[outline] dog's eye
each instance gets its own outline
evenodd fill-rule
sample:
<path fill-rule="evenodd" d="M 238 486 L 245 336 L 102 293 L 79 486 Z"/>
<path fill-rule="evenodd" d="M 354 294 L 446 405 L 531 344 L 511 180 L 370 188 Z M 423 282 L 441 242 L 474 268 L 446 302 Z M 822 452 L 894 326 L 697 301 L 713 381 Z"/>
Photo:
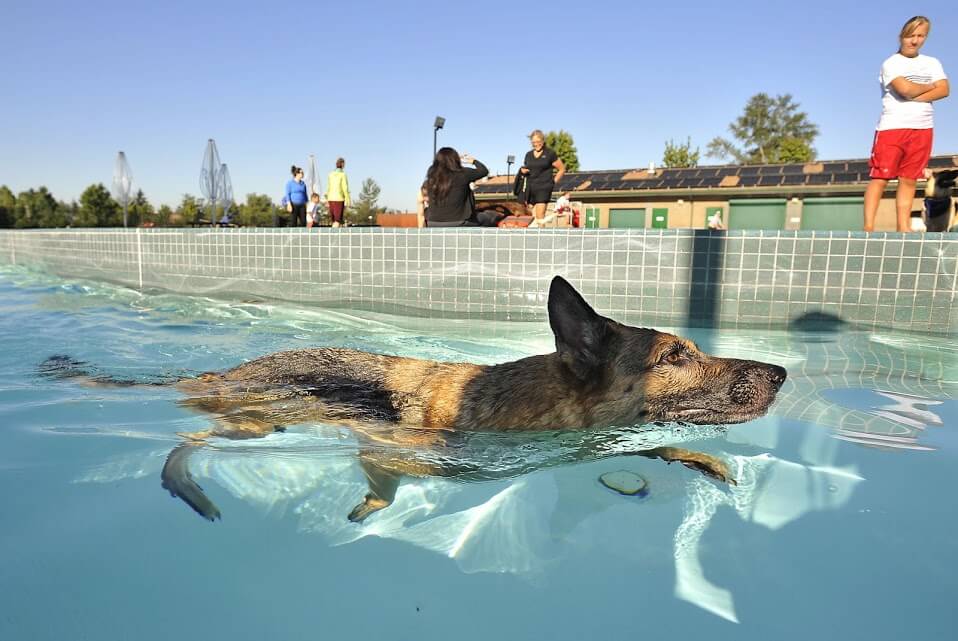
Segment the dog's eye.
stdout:
<path fill-rule="evenodd" d="M 673 365 L 677 365 L 685 360 L 685 356 L 682 351 L 676 350 L 667 354 L 662 360 L 662 362 L 668 364 Z"/>

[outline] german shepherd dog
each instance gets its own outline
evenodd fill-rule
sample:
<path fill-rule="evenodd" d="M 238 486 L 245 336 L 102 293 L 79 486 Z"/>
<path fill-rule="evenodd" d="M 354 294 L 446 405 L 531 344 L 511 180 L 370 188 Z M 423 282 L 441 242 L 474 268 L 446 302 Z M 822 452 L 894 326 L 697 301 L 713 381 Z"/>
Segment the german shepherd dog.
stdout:
<path fill-rule="evenodd" d="M 241 439 L 261 437 L 296 423 L 331 422 L 349 427 L 365 443 L 387 442 L 407 447 L 447 447 L 458 433 L 564 430 L 591 430 L 656 422 L 678 422 L 714 425 L 744 422 L 765 414 L 786 378 L 785 368 L 755 361 L 713 357 L 700 351 L 690 340 L 653 330 L 627 326 L 598 315 L 569 283 L 557 275 L 551 283 L 547 309 L 557 351 L 492 366 L 423 360 L 336 348 L 302 349 L 272 353 L 223 372 L 213 372 L 171 382 L 187 396 L 182 405 L 214 416 L 214 425 L 207 431 L 191 433 L 168 456 L 161 475 L 163 487 L 209 521 L 221 514 L 189 473 L 189 454 L 212 437 Z M 355 523 L 392 504 L 402 476 L 457 476 L 455 466 L 406 460 L 382 448 L 360 446 L 359 458 L 370 490 L 347 517 Z M 670 462 L 676 461 L 722 481 L 734 483 L 724 462 L 712 456 L 673 447 L 658 447 L 633 453 Z M 133 385 L 138 383 L 95 374 L 85 364 L 57 355 L 40 366 L 46 376 L 79 378 L 92 385 Z"/>
<path fill-rule="evenodd" d="M 927 232 L 947 232 L 958 224 L 958 203 L 952 206 L 952 193 L 958 179 L 958 169 L 951 169 L 937 172 L 928 179 L 926 185 L 926 197 L 924 203 L 924 220 Z"/>

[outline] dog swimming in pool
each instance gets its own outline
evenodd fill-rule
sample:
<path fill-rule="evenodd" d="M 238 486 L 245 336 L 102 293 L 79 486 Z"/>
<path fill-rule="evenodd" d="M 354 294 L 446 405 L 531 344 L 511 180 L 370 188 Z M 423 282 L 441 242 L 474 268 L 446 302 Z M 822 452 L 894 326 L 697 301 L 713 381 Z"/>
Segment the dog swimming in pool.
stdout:
<path fill-rule="evenodd" d="M 262 437 L 292 425 L 322 422 L 347 426 L 360 441 L 359 460 L 370 490 L 347 517 L 357 522 L 392 504 L 402 476 L 460 476 L 464 470 L 435 458 L 425 461 L 373 446 L 379 441 L 423 449 L 450 447 L 458 436 L 483 432 L 512 433 L 575 430 L 600 431 L 607 428 L 661 422 L 714 425 L 744 422 L 766 414 L 786 378 L 785 368 L 764 362 L 716 357 L 704 353 L 689 340 L 655 330 L 628 326 L 599 315 L 566 280 L 556 275 L 549 290 L 548 313 L 557 351 L 496 365 L 442 362 L 325 347 L 274 352 L 230 369 L 156 384 L 172 385 L 186 396 L 180 404 L 211 417 L 210 429 L 187 434 L 169 454 L 161 474 L 163 487 L 210 521 L 221 513 L 189 473 L 189 454 L 213 438 L 242 439 Z M 40 365 L 41 374 L 97 386 L 128 386 L 144 384 L 100 374 L 94 368 L 66 356 L 53 356 Z M 683 464 L 721 481 L 735 483 L 724 462 L 714 456 L 675 447 L 656 447 L 629 453 Z M 574 455 L 577 461 L 595 455 L 585 446 Z"/>

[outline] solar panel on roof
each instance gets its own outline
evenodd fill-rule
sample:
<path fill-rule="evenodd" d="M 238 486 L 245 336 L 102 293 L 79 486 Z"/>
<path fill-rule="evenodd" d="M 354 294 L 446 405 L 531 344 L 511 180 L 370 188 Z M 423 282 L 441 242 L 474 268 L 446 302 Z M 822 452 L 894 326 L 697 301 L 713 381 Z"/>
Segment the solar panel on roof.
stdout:
<path fill-rule="evenodd" d="M 717 176 L 722 177 L 733 175 L 738 175 L 739 167 L 723 167 L 718 169 Z"/>
<path fill-rule="evenodd" d="M 758 186 L 776 186 L 780 184 L 782 179 L 782 175 L 774 175 L 770 176 L 760 176 L 758 182 Z"/>
<path fill-rule="evenodd" d="M 932 169 L 951 168 L 954 164 L 953 158 L 948 157 L 940 157 L 936 158 L 931 158 L 927 166 Z"/>
<path fill-rule="evenodd" d="M 661 181 L 661 188 L 675 188 L 679 186 L 681 179 L 673 178 L 663 178 Z"/>
<path fill-rule="evenodd" d="M 829 162 L 828 163 L 824 163 L 823 168 L 824 173 L 837 173 L 846 171 L 846 162 Z"/>
<path fill-rule="evenodd" d="M 847 162 L 847 171 L 852 172 L 867 173 L 869 170 L 869 165 L 868 161 L 856 161 L 852 162 Z"/>
<path fill-rule="evenodd" d="M 791 164 L 783 166 L 782 173 L 788 175 L 800 174 L 804 174 L 804 165 Z"/>
<path fill-rule="evenodd" d="M 819 173 L 821 174 L 811 174 L 808 176 L 808 180 L 807 184 L 812 185 L 820 185 L 829 184 L 831 181 L 831 175 L 829 174 Z"/>
<path fill-rule="evenodd" d="M 773 165 L 767 166 L 759 167 L 759 174 L 763 176 L 776 176 L 781 175 L 782 171 L 781 165 Z"/>
<path fill-rule="evenodd" d="M 838 184 L 853 183 L 862 181 L 858 172 L 842 172 L 840 173 L 836 173 L 832 175 L 832 182 Z"/>
<path fill-rule="evenodd" d="M 700 186 L 703 187 L 716 187 L 720 186 L 721 181 L 723 177 L 717 176 L 709 176 L 702 179 Z"/>
<path fill-rule="evenodd" d="M 739 173 L 740 176 L 755 176 L 759 175 L 761 167 L 749 166 L 751 167 L 742 167 Z"/>
<path fill-rule="evenodd" d="M 782 183 L 784 185 L 797 185 L 804 184 L 806 178 L 804 174 L 792 174 L 788 175 L 784 175 Z"/>
<path fill-rule="evenodd" d="M 746 176 L 740 176 L 739 186 L 749 187 L 757 185 L 759 180 L 759 176 L 755 175 L 750 175 Z"/>

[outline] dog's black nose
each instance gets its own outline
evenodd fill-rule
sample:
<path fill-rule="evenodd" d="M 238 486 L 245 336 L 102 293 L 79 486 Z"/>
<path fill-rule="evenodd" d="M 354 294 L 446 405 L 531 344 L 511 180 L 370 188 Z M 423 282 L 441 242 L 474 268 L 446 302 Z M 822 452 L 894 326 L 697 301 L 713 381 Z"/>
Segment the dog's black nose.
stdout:
<path fill-rule="evenodd" d="M 770 382 L 779 390 L 787 377 L 787 371 L 782 367 L 775 365 L 770 365 L 769 367 L 768 374 Z"/>

